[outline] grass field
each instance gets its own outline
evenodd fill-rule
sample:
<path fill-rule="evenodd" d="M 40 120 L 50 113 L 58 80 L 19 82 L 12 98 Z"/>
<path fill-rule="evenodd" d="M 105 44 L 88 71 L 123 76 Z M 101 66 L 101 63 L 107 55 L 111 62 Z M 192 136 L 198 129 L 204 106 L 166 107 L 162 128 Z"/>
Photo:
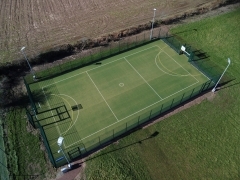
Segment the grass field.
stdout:
<path fill-rule="evenodd" d="M 239 135 L 240 125 L 239 121 L 240 115 L 240 101 L 239 97 L 240 81 L 239 83 L 240 75 L 239 71 L 240 65 L 240 39 L 239 41 L 240 34 L 238 21 L 240 17 L 240 8 L 238 10 L 227 14 L 180 26 L 172 30 L 185 40 L 192 43 L 197 47 L 205 52 L 207 52 L 211 60 L 220 65 L 224 69 L 227 64 L 227 58 L 231 58 L 232 62 L 228 72 L 236 79 L 226 84 L 213 96 L 214 98 L 204 100 L 203 102 L 166 119 L 146 129 L 138 131 L 122 139 L 117 143 L 112 145 L 93 156 L 87 159 L 86 172 L 86 178 L 91 179 L 167 179 L 220 179 L 224 180 L 229 179 L 239 179 L 240 166 L 239 157 L 240 152 L 239 143 Z M 157 136 L 150 138 L 154 132 L 158 132 Z M 197 32 L 193 31 L 195 28 Z"/>
<path fill-rule="evenodd" d="M 107 59 L 103 61 L 98 65 L 94 64 L 54 78 L 55 79 L 37 82 L 45 97 L 45 104 L 36 102 L 41 112 L 41 108 L 48 107 L 48 111 L 37 115 L 41 125 L 51 124 L 51 126 L 45 126 L 45 131 L 53 153 L 57 156 L 58 147 L 56 143 L 56 138 L 62 135 L 65 139 L 64 147 L 67 152 L 80 143 L 84 144 L 86 149 L 89 150 L 94 146 L 99 146 L 98 141 L 108 139 L 122 132 L 135 126 L 159 113 L 162 108 L 168 109 L 186 99 L 193 94 L 198 94 L 202 88 L 202 84 L 210 80 L 190 64 L 186 56 L 178 54 L 162 41 L 159 40 L 116 56 Z M 75 111 L 74 106 L 80 106 Z"/>
<path fill-rule="evenodd" d="M 7 167 L 7 155 L 5 149 L 5 147 L 3 137 L 3 130 L 1 125 L 0 128 L 0 164 L 1 162 L 0 169 L 0 179 L 2 179 L 6 178 L 6 180 L 8 180 L 9 174 Z M 2 122 L 1 117 L 0 119 L 0 125 Z"/>

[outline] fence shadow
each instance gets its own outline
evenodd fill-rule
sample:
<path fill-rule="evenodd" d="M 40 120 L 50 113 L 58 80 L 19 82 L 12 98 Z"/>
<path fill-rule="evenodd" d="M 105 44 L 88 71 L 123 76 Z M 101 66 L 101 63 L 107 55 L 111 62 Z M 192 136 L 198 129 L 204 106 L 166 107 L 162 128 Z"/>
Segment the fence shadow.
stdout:
<path fill-rule="evenodd" d="M 100 155 L 96 156 L 92 158 L 87 159 L 87 160 L 82 162 L 82 163 L 92 160 L 101 156 L 103 156 L 110 153 L 121 150 L 122 149 L 127 148 L 134 145 L 139 144 L 141 144 L 145 141 L 153 138 L 157 136 L 159 133 L 160 132 L 156 131 L 148 137 L 135 142 L 124 146 L 113 150 L 107 152 Z"/>

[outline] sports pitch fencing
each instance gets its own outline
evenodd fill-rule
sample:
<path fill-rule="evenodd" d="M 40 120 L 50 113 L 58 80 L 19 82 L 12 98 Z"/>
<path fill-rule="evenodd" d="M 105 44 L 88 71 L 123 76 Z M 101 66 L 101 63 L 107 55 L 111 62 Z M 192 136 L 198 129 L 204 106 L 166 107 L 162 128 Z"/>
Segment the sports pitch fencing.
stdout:
<path fill-rule="evenodd" d="M 67 162 L 57 152 L 59 148 L 57 144 L 57 140 L 59 136 L 64 136 L 64 141 L 63 148 L 70 160 L 78 156 L 86 153 L 106 142 L 164 112 L 215 85 L 211 80 L 188 62 L 189 60 L 187 56 L 178 54 L 164 42 L 161 39 L 154 42 L 106 59 L 102 61 L 68 73 L 58 76 L 54 78 L 36 82 L 40 91 L 40 95 L 43 99 L 37 102 L 35 97 L 35 106 L 38 107 L 36 117 L 34 114 L 34 122 L 38 126 L 45 137 L 47 149 L 51 154 L 50 159 L 56 168 Z M 34 92 L 36 86 L 30 86 L 30 91 Z"/>

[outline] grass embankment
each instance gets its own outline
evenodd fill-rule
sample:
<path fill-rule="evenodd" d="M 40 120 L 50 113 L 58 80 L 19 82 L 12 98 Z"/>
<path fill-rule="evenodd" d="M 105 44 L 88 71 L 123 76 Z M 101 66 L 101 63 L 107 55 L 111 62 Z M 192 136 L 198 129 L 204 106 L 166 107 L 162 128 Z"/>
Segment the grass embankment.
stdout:
<path fill-rule="evenodd" d="M 32 128 L 28 124 L 28 122 L 25 116 L 25 109 L 17 108 L 13 108 L 7 113 L 7 117 L 4 119 L 7 129 L 7 140 L 6 151 L 7 155 L 10 174 L 11 175 L 10 179 L 27 179 L 32 178 L 41 180 L 46 178 L 47 174 L 50 169 L 48 168 L 49 164 L 47 162 L 45 158 L 44 151 L 41 150 L 43 147 L 40 142 L 39 136 L 37 131 Z"/>
<path fill-rule="evenodd" d="M 0 179 L 4 179 L 5 178 L 6 180 L 10 179 L 8 178 L 9 176 L 7 165 L 7 155 L 5 150 L 4 139 L 2 124 L 2 120 L 0 116 Z"/>
<path fill-rule="evenodd" d="M 86 173 L 87 179 L 153 179 L 157 180 L 162 179 L 192 179 L 239 179 L 240 165 L 239 157 L 240 151 L 239 145 L 240 143 L 240 121 L 240 100 L 239 96 L 240 88 L 240 74 L 239 70 L 240 66 L 240 27 L 239 23 L 240 15 L 240 8 L 238 10 L 219 16 L 180 26 L 172 30 L 184 39 L 192 43 L 200 49 L 208 53 L 210 59 L 220 65 L 224 69 L 227 64 L 228 56 L 232 61 L 231 65 L 228 71 L 235 79 L 222 87 L 216 94 L 214 98 L 209 100 L 205 100 L 201 103 L 168 118 L 146 129 L 138 131 L 120 140 L 118 144 L 113 144 L 91 157 L 87 159 Z M 154 132 L 158 132 L 156 136 L 148 139 Z"/>

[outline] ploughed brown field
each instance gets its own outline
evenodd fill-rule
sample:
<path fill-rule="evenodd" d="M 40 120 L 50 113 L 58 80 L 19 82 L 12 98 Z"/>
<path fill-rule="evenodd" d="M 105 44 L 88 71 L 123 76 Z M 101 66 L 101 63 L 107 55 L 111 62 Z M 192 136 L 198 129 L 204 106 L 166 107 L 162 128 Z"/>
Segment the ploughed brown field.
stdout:
<path fill-rule="evenodd" d="M 134 26 L 146 23 L 152 20 L 153 14 L 153 8 L 157 8 L 156 15 L 156 19 L 164 18 L 181 12 L 185 12 L 203 5 L 210 2 L 217 2 L 217 0 L 160 0 L 87 0 L 0 0 L 0 63 L 10 62 L 16 60 L 23 59 L 22 55 L 20 52 L 21 46 L 26 46 L 26 52 L 29 58 L 36 56 L 40 53 L 48 51 L 51 48 L 64 44 L 73 44 L 82 39 L 83 38 L 94 38 Z"/>

